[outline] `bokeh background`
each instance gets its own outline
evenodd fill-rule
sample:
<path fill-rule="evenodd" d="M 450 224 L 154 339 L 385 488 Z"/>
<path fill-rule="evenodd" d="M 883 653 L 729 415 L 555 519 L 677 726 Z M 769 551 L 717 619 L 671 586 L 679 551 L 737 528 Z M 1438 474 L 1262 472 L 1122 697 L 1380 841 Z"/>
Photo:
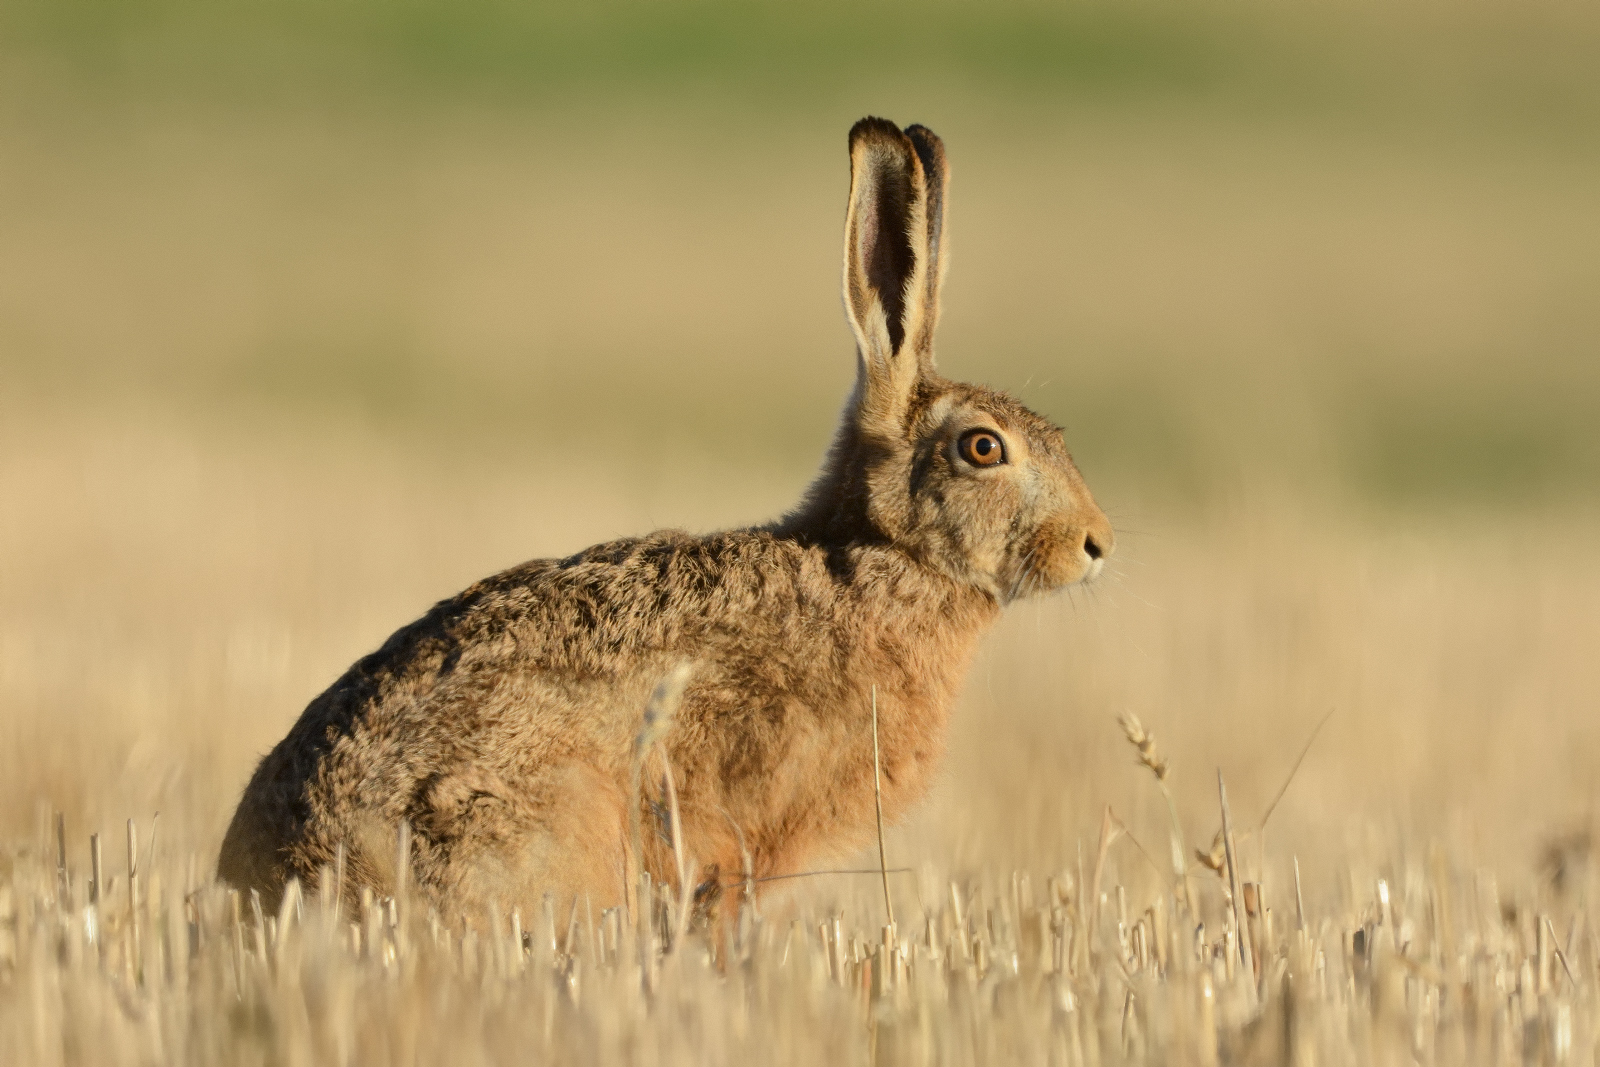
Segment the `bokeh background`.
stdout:
<path fill-rule="evenodd" d="M 1106 803 L 1159 855 L 1167 811 L 1114 722 L 1130 709 L 1158 734 L 1191 844 L 1210 844 L 1220 768 L 1243 824 L 1259 821 L 1319 720 L 1333 712 L 1272 819 L 1273 842 L 1334 894 L 1347 870 L 1435 842 L 1534 887 L 1553 840 L 1581 850 L 1600 765 L 1600 197 L 1600 12 L 1556 0 L 1480 0 L 1474 4 L 990 2 L 529 4 L 497 0 L 9 1 L 0 7 L 0 835 L 30 841 L 52 806 L 83 832 L 160 812 L 163 839 L 208 863 L 249 767 L 341 669 L 434 601 L 505 565 L 668 524 L 701 530 L 767 519 L 795 499 L 815 469 L 850 381 L 853 355 L 837 297 L 848 125 L 868 112 L 935 128 L 953 159 L 952 261 L 939 349 L 947 373 L 1005 387 L 1062 424 L 1090 483 L 1122 532 L 1114 576 L 1094 587 L 1015 608 L 984 649 L 956 723 L 947 779 L 926 811 L 891 837 L 892 861 L 1048 870 L 1092 849 Z"/>

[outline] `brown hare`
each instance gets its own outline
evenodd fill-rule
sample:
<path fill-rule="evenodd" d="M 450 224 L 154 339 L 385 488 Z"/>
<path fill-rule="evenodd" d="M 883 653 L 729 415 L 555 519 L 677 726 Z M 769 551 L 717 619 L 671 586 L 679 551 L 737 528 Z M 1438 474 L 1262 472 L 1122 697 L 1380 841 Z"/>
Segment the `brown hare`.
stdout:
<path fill-rule="evenodd" d="M 1113 549 L 1113 532 L 1071 460 L 1059 429 L 1002 392 L 943 379 L 934 367 L 933 338 L 945 265 L 946 155 L 930 130 L 867 117 L 850 130 L 851 184 L 845 231 L 844 304 L 859 354 L 855 386 L 821 473 L 793 512 L 770 524 L 699 536 L 671 530 L 595 546 L 565 559 L 531 561 L 479 582 L 400 630 L 316 698 L 249 781 L 220 851 L 219 876 L 275 900 L 291 877 L 313 884 L 342 851 L 343 886 L 389 893 L 399 872 L 427 905 L 464 919 L 534 906 L 546 896 L 602 907 L 625 903 L 634 871 L 677 885 L 679 856 L 693 856 L 690 890 L 706 906 L 724 883 L 798 871 L 870 841 L 874 822 L 872 703 L 876 691 L 884 814 L 892 822 L 928 791 L 944 748 L 948 717 L 980 637 L 1008 602 L 1095 576 Z M 676 716 L 660 743 L 676 786 L 683 850 L 675 854 L 661 831 L 665 774 L 652 760 L 638 788 L 634 748 L 652 689 L 685 662 L 691 667 Z"/>

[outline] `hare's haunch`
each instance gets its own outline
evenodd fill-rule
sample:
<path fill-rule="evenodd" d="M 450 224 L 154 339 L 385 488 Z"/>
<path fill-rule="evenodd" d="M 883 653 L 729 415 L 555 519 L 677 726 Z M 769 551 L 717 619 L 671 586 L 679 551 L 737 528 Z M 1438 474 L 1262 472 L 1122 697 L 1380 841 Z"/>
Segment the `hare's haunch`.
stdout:
<path fill-rule="evenodd" d="M 403 862 L 411 890 L 445 913 L 468 917 L 584 897 L 596 908 L 623 903 L 639 867 L 675 884 L 679 865 L 661 825 L 664 756 L 675 782 L 684 858 L 701 903 L 714 906 L 719 885 L 796 871 L 869 841 L 874 823 L 871 705 L 876 686 L 885 816 L 895 820 L 925 793 L 942 753 L 949 712 L 980 636 L 1007 602 L 1094 576 L 1113 547 L 1113 534 L 1069 456 L 1060 430 L 1003 393 L 942 378 L 934 368 L 933 337 L 947 253 L 944 224 L 948 171 L 942 144 L 928 129 L 867 118 L 850 130 L 851 185 L 845 232 L 844 305 L 859 353 L 856 382 L 822 471 L 796 510 L 772 524 L 695 537 L 675 530 L 597 546 L 562 560 L 535 560 L 478 583 L 399 631 L 315 699 L 250 780 L 221 848 L 219 875 L 275 899 L 291 877 L 313 884 L 338 864 L 345 890 L 393 891 Z M 634 762 L 645 707 L 657 682 L 686 662 L 692 668 L 675 717 L 640 769 Z M 410 826 L 408 855 L 396 850 L 401 824 Z"/>

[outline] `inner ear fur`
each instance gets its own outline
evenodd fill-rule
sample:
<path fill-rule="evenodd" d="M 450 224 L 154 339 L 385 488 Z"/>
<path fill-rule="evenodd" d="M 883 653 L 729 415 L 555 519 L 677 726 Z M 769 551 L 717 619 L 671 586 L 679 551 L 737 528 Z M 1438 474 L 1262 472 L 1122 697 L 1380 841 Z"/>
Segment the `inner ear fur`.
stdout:
<path fill-rule="evenodd" d="M 924 127 L 914 126 L 904 132 L 885 119 L 867 118 L 855 124 L 850 133 L 851 187 L 846 226 L 844 277 L 845 306 L 861 357 L 863 415 L 902 416 L 919 374 L 932 370 L 932 335 L 937 316 L 943 258 L 943 211 L 946 168 L 941 141 Z"/>

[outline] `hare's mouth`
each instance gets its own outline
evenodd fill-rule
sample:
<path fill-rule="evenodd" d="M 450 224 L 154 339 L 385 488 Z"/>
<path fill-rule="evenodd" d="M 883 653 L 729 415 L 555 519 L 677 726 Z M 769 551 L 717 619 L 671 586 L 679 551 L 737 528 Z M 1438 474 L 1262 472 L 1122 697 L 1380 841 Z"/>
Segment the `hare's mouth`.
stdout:
<path fill-rule="evenodd" d="M 1038 591 L 1052 591 L 1075 585 L 1087 584 L 1097 579 L 1104 571 L 1104 562 L 1102 558 L 1089 557 L 1080 551 L 1075 553 L 1063 552 L 1060 564 L 1050 572 L 1042 576 L 1035 587 Z"/>
<path fill-rule="evenodd" d="M 1032 595 L 1047 593 L 1071 586 L 1095 581 L 1105 570 L 1104 554 L 1085 550 L 1081 538 L 1067 537 L 1048 537 L 1025 553 L 1008 590 L 1007 602 Z"/>

